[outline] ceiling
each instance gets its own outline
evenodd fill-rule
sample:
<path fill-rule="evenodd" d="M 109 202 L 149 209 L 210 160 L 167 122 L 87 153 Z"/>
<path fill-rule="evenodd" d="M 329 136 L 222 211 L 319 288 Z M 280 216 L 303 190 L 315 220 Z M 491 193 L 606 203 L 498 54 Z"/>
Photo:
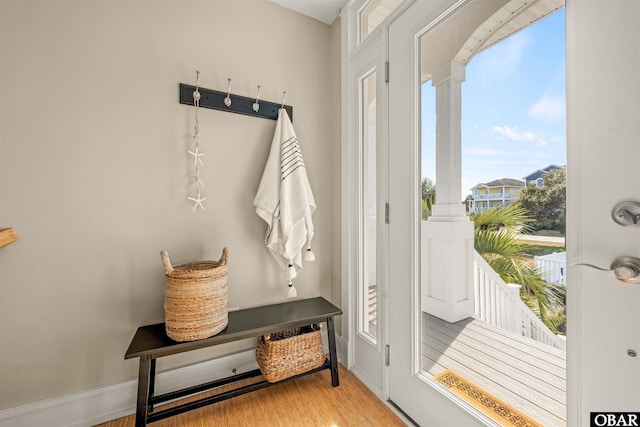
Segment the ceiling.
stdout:
<path fill-rule="evenodd" d="M 472 56 L 489 47 L 503 40 L 526 27 L 564 7 L 565 5 L 565 0 L 511 0 L 478 28 L 467 41 L 457 56 L 456 60 L 466 63 Z"/>
<path fill-rule="evenodd" d="M 506 38 L 536 21 L 564 7 L 565 0 L 511 0 L 499 11 L 476 31 L 464 46 L 456 59 L 465 63 L 475 54 Z M 341 8 L 349 2 L 349 0 L 269 0 L 284 7 L 315 19 L 326 24 L 331 25 L 340 12 Z"/>
<path fill-rule="evenodd" d="M 331 25 L 339 13 L 341 8 L 349 1 L 347 0 L 269 0 L 284 7 L 313 18 L 321 22 Z"/>

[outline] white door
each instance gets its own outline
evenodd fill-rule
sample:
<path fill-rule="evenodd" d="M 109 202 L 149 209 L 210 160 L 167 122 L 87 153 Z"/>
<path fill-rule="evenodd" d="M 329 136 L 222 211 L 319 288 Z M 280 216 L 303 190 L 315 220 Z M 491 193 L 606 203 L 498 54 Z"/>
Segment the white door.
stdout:
<path fill-rule="evenodd" d="M 624 2 L 626 8 L 614 8 L 607 2 L 575 0 L 567 4 L 567 109 L 569 166 L 568 171 L 568 263 L 594 263 L 605 268 L 618 256 L 640 257 L 640 227 L 622 227 L 612 222 L 611 209 L 624 200 L 640 201 L 640 169 L 637 164 L 640 154 L 637 100 L 640 96 L 639 30 L 635 24 L 640 13 L 640 2 Z M 419 43 L 428 39 L 429 33 L 445 22 L 456 7 L 483 4 L 498 8 L 507 2 L 478 0 L 453 4 L 452 0 L 418 0 L 389 26 L 389 191 L 390 213 L 389 236 L 389 339 L 390 347 L 389 398 L 419 424 L 424 426 L 483 425 L 492 423 L 420 374 L 420 331 L 421 327 L 419 179 L 420 91 Z M 568 284 L 568 425 L 589 425 L 590 414 L 597 411 L 638 411 L 640 399 L 640 285 L 618 282 L 611 273 L 598 272 L 585 266 L 571 266 Z M 452 30 L 451 39 L 461 36 Z"/>
<path fill-rule="evenodd" d="M 592 412 L 640 411 L 640 284 L 624 283 L 615 279 L 611 272 L 605 273 L 586 266 L 570 266 L 576 263 L 587 263 L 609 268 L 613 260 L 621 256 L 640 257 L 640 226 L 623 227 L 613 221 L 611 214 L 613 207 L 624 201 L 640 201 L 640 143 L 640 131 L 637 101 L 640 97 L 640 31 L 637 24 L 640 13 L 640 2 L 626 0 L 622 8 L 607 2 L 583 0 L 566 0 L 567 44 L 567 140 L 568 149 L 567 189 L 568 293 L 568 361 L 568 426 L 589 425 Z"/>
<path fill-rule="evenodd" d="M 390 213 L 389 238 L 390 326 L 390 349 L 389 398 L 418 424 L 425 426 L 468 426 L 481 425 L 489 420 L 475 413 L 459 399 L 449 394 L 420 372 L 421 350 L 420 229 L 421 214 L 420 181 L 420 84 L 422 80 L 419 62 L 421 37 L 428 37 L 429 31 L 439 27 L 460 4 L 451 9 L 451 0 L 425 1 L 418 0 L 389 26 L 389 191 Z M 461 410 L 461 405 L 468 410 Z M 429 41 L 423 38 L 422 43 Z"/>
<path fill-rule="evenodd" d="M 387 228 L 385 222 L 385 203 L 387 199 L 387 165 L 385 119 L 383 112 L 386 101 L 385 72 L 383 55 L 384 51 L 382 32 L 379 30 L 367 37 L 367 43 L 352 56 L 348 73 L 350 91 L 347 105 L 350 122 L 358 125 L 348 127 L 350 143 L 346 155 L 346 177 L 353 192 L 348 198 L 349 241 L 354 244 L 349 253 L 349 282 L 355 285 L 350 287 L 351 331 L 352 335 L 349 368 L 370 388 L 382 397 L 384 372 L 385 310 L 387 288 L 386 269 Z"/>

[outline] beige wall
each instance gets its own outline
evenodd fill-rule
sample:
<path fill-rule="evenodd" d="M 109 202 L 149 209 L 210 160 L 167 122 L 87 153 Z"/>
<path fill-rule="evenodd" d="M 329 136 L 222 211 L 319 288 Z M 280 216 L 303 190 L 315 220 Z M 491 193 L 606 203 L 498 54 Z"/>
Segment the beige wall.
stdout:
<path fill-rule="evenodd" d="M 174 261 L 219 258 L 223 246 L 230 247 L 229 306 L 247 307 L 283 301 L 287 284 L 262 243 L 266 226 L 254 212 L 252 204 L 271 142 L 275 121 L 204 109 L 200 112 L 207 192 L 206 211 L 191 212 L 188 177 L 191 160 L 186 152 L 194 123 L 192 108 L 178 104 L 178 82 L 194 83 L 196 69 L 201 71 L 201 86 L 225 91 L 227 77 L 232 78 L 232 93 L 254 97 L 257 83 L 262 86 L 261 99 L 279 101 L 283 90 L 287 90 L 287 103 L 294 106 L 294 121 L 318 206 L 314 218 L 316 263 L 308 264 L 296 284 L 300 298 L 321 295 L 340 304 L 339 155 L 340 25 L 328 26 L 265 1 L 31 1 L 7 0 L 0 2 L 0 228 L 13 226 L 22 239 L 0 251 L 0 409 L 135 378 L 138 361 L 122 359 L 137 326 L 163 321 L 163 276 L 159 252 L 166 248 Z M 174 357 L 159 364 L 159 370 L 221 353 L 208 350 L 193 356 Z M 224 352 L 251 347 L 251 341 L 225 347 Z"/>

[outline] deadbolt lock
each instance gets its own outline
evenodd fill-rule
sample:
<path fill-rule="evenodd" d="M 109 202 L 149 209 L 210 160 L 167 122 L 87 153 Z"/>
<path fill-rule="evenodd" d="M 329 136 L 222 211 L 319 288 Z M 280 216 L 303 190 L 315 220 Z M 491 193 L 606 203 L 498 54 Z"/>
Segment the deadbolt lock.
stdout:
<path fill-rule="evenodd" d="M 611 213 L 612 219 L 617 223 L 623 226 L 628 227 L 636 227 L 640 226 L 640 202 L 630 201 L 626 201 L 618 204 L 614 207 Z"/>

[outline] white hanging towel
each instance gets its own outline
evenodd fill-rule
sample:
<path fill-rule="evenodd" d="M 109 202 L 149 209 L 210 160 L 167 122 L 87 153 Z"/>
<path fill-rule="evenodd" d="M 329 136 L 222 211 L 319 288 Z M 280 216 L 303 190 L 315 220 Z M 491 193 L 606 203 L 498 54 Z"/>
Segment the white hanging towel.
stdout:
<path fill-rule="evenodd" d="M 302 253 L 306 243 L 305 261 L 315 261 L 315 256 L 311 250 L 311 240 L 314 234 L 312 215 L 316 208 L 314 197 L 308 179 L 299 144 L 292 123 L 286 110 L 281 108 L 279 112 L 271 148 L 264 172 L 254 202 L 256 212 L 268 225 L 265 240 L 265 244 L 285 273 L 289 286 L 287 297 L 295 297 L 297 294 L 292 282 L 302 269 Z"/>

